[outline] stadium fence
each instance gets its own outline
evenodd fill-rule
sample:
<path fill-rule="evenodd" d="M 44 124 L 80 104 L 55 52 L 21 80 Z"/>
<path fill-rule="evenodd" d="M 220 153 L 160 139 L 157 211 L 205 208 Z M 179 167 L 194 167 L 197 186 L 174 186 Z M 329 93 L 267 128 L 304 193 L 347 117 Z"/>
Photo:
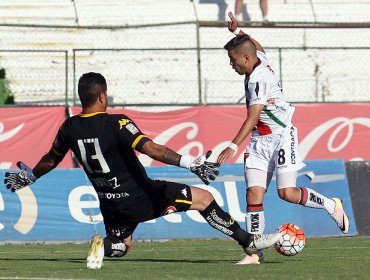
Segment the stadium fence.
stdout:
<path fill-rule="evenodd" d="M 0 50 L 0 66 L 6 69 L 8 84 L 18 106 L 39 105 L 78 105 L 76 86 L 80 75 L 89 71 L 100 72 L 108 79 L 108 88 L 112 106 L 177 106 L 231 104 L 244 104 L 243 77 L 238 75 L 231 69 L 226 51 L 221 47 L 233 36 L 225 31 L 225 22 L 189 22 L 135 26 L 74 27 L 60 26 L 8 25 L 10 37 L 5 37 L 6 41 L 13 40 L 13 44 L 5 44 L 5 46 L 21 45 L 21 49 L 8 48 Z M 245 29 L 262 42 L 268 54 L 271 66 L 280 78 L 287 101 L 295 102 L 368 102 L 369 76 L 370 40 L 365 36 L 370 28 L 370 24 L 284 23 L 267 24 L 257 23 L 244 23 Z M 22 34 L 22 39 L 25 32 L 31 34 L 28 45 L 22 45 L 18 33 Z M 0 29 L 0 35 L 4 30 L 4 24 Z M 49 47 L 55 43 L 55 50 Z M 170 38 L 168 34 L 176 33 Z"/>

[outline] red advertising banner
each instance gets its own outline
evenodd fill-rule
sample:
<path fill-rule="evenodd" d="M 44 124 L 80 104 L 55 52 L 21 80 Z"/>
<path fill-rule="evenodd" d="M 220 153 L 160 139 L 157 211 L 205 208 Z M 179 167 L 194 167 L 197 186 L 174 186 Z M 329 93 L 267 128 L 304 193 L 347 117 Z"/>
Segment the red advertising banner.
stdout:
<path fill-rule="evenodd" d="M 247 113 L 245 106 L 203 106 L 171 111 L 154 113 L 122 109 L 109 109 L 109 113 L 123 113 L 132 118 L 143 132 L 158 143 L 166 145 L 179 153 L 197 156 L 204 153 L 208 150 L 213 150 L 212 161 L 224 149 L 237 133 L 246 117 Z M 297 104 L 293 122 L 299 129 L 300 152 L 304 159 L 310 160 L 323 159 L 370 160 L 370 104 L 349 103 L 341 104 Z M 0 108 L 0 169 L 16 168 L 16 161 L 21 160 L 33 167 L 44 153 L 48 151 L 59 127 L 65 118 L 64 107 L 35 107 L 31 108 Z M 156 166 L 161 164 L 140 153 L 139 157 L 145 166 Z M 243 162 L 244 147 L 249 143 L 247 139 L 231 162 Z M 68 154 L 58 167 L 69 168 L 73 167 L 71 154 Z M 72 114 L 79 114 L 81 109 L 77 107 L 72 107 Z"/>
<path fill-rule="evenodd" d="M 338 104 L 305 104 L 297 105 L 296 113 L 293 121 L 298 128 L 300 145 L 300 152 L 304 159 L 314 160 L 319 159 L 344 159 L 345 161 L 356 160 L 370 160 L 370 147 L 369 143 L 370 131 L 370 104 L 364 103 L 340 103 Z"/>
<path fill-rule="evenodd" d="M 109 113 L 123 113 L 133 119 L 142 131 L 157 143 L 164 144 L 181 154 L 189 154 L 195 156 L 205 153 L 209 149 L 213 150 L 212 161 L 224 149 L 237 133 L 246 117 L 247 113 L 246 106 L 202 106 L 165 112 L 154 113 L 120 109 L 109 109 Z M 296 110 L 293 122 L 299 131 L 300 151 L 303 158 L 308 160 L 321 159 L 370 160 L 370 147 L 369 143 L 370 135 L 370 104 L 348 103 L 344 104 L 303 104 L 295 105 Z M 243 162 L 244 149 L 249 140 L 247 139 L 231 162 Z M 144 155 L 139 155 L 140 160 L 147 166 L 156 166 L 161 164 Z M 72 110 L 73 114 L 79 114 L 82 110 L 76 106 Z"/>
<path fill-rule="evenodd" d="M 22 161 L 31 167 L 34 167 L 41 157 L 48 152 L 54 139 L 58 129 L 65 119 L 65 107 L 34 107 L 30 108 L 0 108 L 0 169 L 8 169 L 12 168 L 16 169 L 16 161 Z M 64 160 L 60 163 L 59 167 L 73 167 L 71 154 L 67 154 Z"/>

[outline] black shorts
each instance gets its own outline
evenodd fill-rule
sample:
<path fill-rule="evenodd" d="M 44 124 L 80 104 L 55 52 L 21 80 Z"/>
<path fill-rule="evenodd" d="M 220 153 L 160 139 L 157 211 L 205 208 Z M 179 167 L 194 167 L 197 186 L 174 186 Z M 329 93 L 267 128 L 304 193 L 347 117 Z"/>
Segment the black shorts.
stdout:
<path fill-rule="evenodd" d="M 176 212 L 183 212 L 188 211 L 192 203 L 192 196 L 190 188 L 188 185 L 173 182 L 157 180 L 150 180 L 150 187 L 146 193 L 146 194 L 132 204 L 129 211 L 118 211 L 108 217 L 104 217 L 104 219 L 106 234 L 114 236 L 120 239 L 123 239 L 133 234 L 134 231 L 140 222 L 143 222 Z"/>

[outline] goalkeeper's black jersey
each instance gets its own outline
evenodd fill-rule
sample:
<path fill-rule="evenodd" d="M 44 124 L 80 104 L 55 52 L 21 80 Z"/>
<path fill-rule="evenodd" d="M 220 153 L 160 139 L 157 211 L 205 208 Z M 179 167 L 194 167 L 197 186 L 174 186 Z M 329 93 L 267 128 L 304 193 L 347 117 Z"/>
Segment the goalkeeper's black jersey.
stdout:
<path fill-rule="evenodd" d="M 118 114 L 114 115 L 103 112 L 89 114 L 81 114 L 67 119 L 60 128 L 53 144 L 52 149 L 56 154 L 62 156 L 66 154 L 69 148 L 73 151 L 79 162 L 83 167 L 89 179 L 93 185 L 98 195 L 103 216 L 110 214 L 116 211 L 135 211 L 137 204 L 145 198 L 150 187 L 150 180 L 147 175 L 145 170 L 135 154 L 134 149 L 140 151 L 144 143 L 151 140 L 144 135 L 130 118 L 123 114 Z"/>

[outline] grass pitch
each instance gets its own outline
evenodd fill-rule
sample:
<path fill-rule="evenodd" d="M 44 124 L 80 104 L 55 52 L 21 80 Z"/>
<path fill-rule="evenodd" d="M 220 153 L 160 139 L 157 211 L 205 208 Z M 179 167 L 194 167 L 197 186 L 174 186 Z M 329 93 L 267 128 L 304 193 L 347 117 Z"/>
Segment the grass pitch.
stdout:
<path fill-rule="evenodd" d="M 358 237 L 343 237 L 341 238 L 311 238 L 306 240 L 306 246 L 301 253 L 293 257 L 285 257 L 280 255 L 272 248 L 265 251 L 266 263 L 261 265 L 238 266 L 234 265 L 243 255 L 242 249 L 233 241 L 229 239 L 199 240 L 175 240 L 164 242 L 135 242 L 133 251 L 125 257 L 120 259 L 105 259 L 103 268 L 99 270 L 87 270 L 85 260 L 89 247 L 88 243 L 80 244 L 69 244 L 47 245 L 38 244 L 22 245 L 0 245 L 0 279 L 151 279 L 223 279 L 227 280 L 238 279 L 357 279 L 370 279 L 370 238 Z"/>

